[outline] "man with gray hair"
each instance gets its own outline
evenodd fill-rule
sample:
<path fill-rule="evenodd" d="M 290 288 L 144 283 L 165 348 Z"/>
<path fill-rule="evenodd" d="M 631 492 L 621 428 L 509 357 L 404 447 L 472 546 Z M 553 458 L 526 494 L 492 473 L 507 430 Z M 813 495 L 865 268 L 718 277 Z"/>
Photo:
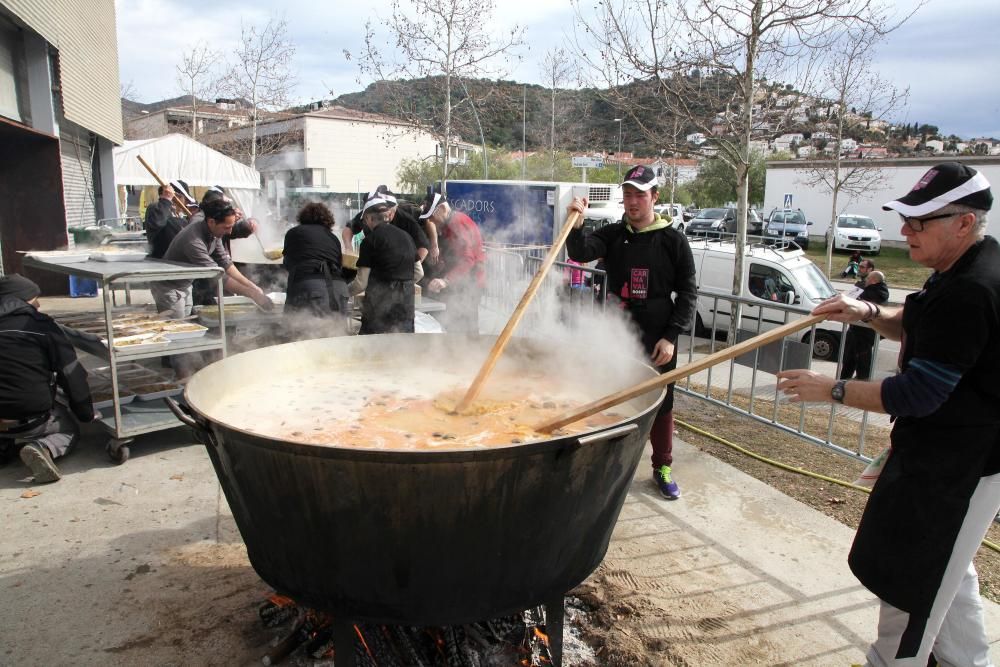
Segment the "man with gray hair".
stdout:
<path fill-rule="evenodd" d="M 839 295 L 820 304 L 813 312 L 841 322 L 865 321 L 886 338 L 901 341 L 900 373 L 876 382 L 836 380 L 805 370 L 779 372 L 779 389 L 798 401 L 830 401 L 894 416 L 890 452 L 869 497 L 849 558 L 849 565 L 862 584 L 880 598 L 878 634 L 867 655 L 868 665 L 926 666 L 931 655 L 942 665 L 991 666 L 977 576 L 972 560 L 1000 507 L 1000 308 L 1000 242 L 985 234 L 986 214 L 994 201 L 985 176 L 959 162 L 939 164 L 926 172 L 908 194 L 883 206 L 899 213 L 912 260 L 935 270 L 922 289 L 908 296 L 902 308 L 885 307 Z"/>
<path fill-rule="evenodd" d="M 877 335 L 874 328 L 853 324 L 847 328 L 840 378 L 844 380 L 854 377 L 861 380 L 867 380 L 871 378 L 874 345 Z M 848 296 L 880 306 L 887 303 L 890 295 L 882 272 L 874 270 L 874 263 L 866 258 L 860 263 L 859 272 L 862 277 Z"/>

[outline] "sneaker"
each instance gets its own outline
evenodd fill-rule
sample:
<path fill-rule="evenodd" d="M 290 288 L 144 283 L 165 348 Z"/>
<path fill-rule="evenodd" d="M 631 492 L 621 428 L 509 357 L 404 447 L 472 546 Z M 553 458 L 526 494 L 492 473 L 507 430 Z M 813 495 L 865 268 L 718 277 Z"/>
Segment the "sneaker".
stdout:
<path fill-rule="evenodd" d="M 21 460 L 31 471 L 34 476 L 35 483 L 49 483 L 57 481 L 61 478 L 61 474 L 53 461 L 51 456 L 45 448 L 39 445 L 33 444 L 28 444 L 21 448 L 19 456 Z"/>
<path fill-rule="evenodd" d="M 663 497 L 669 500 L 675 500 L 679 498 L 681 494 L 677 483 L 672 480 L 672 471 L 670 466 L 663 465 L 659 468 L 654 470 L 653 476 Z"/>

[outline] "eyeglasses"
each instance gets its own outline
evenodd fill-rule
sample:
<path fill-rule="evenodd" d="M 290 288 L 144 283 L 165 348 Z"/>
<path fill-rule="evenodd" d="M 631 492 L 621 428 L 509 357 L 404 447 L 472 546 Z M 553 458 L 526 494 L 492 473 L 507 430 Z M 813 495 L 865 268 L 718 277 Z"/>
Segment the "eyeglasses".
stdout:
<path fill-rule="evenodd" d="M 961 213 L 946 213 L 923 218 L 911 217 L 900 214 L 901 219 L 904 225 L 908 227 L 911 231 L 918 232 L 924 231 L 925 223 L 935 220 L 949 218 L 961 215 Z"/>

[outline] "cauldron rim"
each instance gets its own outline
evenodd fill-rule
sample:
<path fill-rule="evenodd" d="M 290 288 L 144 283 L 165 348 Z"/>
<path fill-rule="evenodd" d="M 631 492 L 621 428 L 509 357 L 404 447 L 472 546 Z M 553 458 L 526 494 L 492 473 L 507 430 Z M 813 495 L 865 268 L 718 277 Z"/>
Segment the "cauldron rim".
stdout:
<path fill-rule="evenodd" d="M 230 424 L 208 414 L 193 401 L 189 395 L 190 385 L 185 387 L 184 398 L 188 408 L 204 421 L 207 427 L 237 433 L 255 446 L 267 449 L 320 458 L 346 458 L 390 462 L 411 463 L 417 458 L 431 462 L 456 462 L 487 459 L 514 458 L 563 444 L 568 440 L 572 441 L 626 426 L 652 410 L 658 410 L 667 389 L 662 387 L 650 405 L 613 423 L 588 429 L 575 433 L 553 433 L 530 442 L 479 447 L 444 447 L 432 449 L 397 449 L 305 443 L 268 436 Z M 632 359 L 636 366 L 656 373 L 656 369 L 638 359 Z M 545 344 L 546 341 L 518 339 L 522 342 Z M 269 348 L 270 349 L 296 344 L 290 343 Z M 234 355 L 220 361 L 224 362 L 239 355 Z M 399 336 L 402 334 L 381 334 L 388 336 Z"/>

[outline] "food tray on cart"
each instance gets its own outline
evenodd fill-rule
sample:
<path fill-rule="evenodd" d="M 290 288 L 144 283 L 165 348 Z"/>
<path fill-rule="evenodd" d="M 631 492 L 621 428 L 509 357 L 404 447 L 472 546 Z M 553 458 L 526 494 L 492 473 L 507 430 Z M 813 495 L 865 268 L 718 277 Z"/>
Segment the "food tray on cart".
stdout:
<path fill-rule="evenodd" d="M 281 316 L 283 307 L 277 303 L 272 311 L 264 311 L 251 302 L 249 303 L 239 303 L 225 304 L 224 311 L 227 325 L 271 320 Z M 196 307 L 199 322 L 207 327 L 214 328 L 219 327 L 219 309 L 217 305 Z"/>
<path fill-rule="evenodd" d="M 90 256 L 88 251 L 56 250 L 50 251 L 22 251 L 26 256 L 42 260 L 56 261 L 68 264 L 86 262 Z"/>
<path fill-rule="evenodd" d="M 92 387 L 91 392 L 94 409 L 101 409 L 113 406 L 113 399 L 110 383 L 108 386 L 100 385 L 96 388 Z M 126 405 L 136 399 L 136 394 L 128 389 L 122 388 L 119 392 L 119 405 Z"/>
<path fill-rule="evenodd" d="M 207 333 L 208 327 L 191 322 L 167 322 L 160 329 L 161 334 L 166 338 L 170 340 L 182 340 L 202 337 Z"/>
<path fill-rule="evenodd" d="M 130 353 L 143 353 L 163 350 L 167 348 L 171 341 L 157 334 L 148 333 L 121 337 L 114 339 L 114 346 L 117 351 L 126 351 Z M 106 347 L 109 342 L 105 339 L 101 339 Z"/>
<path fill-rule="evenodd" d="M 96 261 L 107 262 L 118 262 L 139 261 L 144 260 L 147 254 L 145 250 L 138 250 L 125 248 L 119 249 L 105 248 L 98 251 L 90 252 L 89 259 Z"/>
<path fill-rule="evenodd" d="M 141 385 L 130 384 L 130 389 L 135 392 L 137 400 L 141 402 L 150 401 L 170 396 L 174 396 L 183 392 L 183 386 L 172 382 L 163 381 Z"/>

